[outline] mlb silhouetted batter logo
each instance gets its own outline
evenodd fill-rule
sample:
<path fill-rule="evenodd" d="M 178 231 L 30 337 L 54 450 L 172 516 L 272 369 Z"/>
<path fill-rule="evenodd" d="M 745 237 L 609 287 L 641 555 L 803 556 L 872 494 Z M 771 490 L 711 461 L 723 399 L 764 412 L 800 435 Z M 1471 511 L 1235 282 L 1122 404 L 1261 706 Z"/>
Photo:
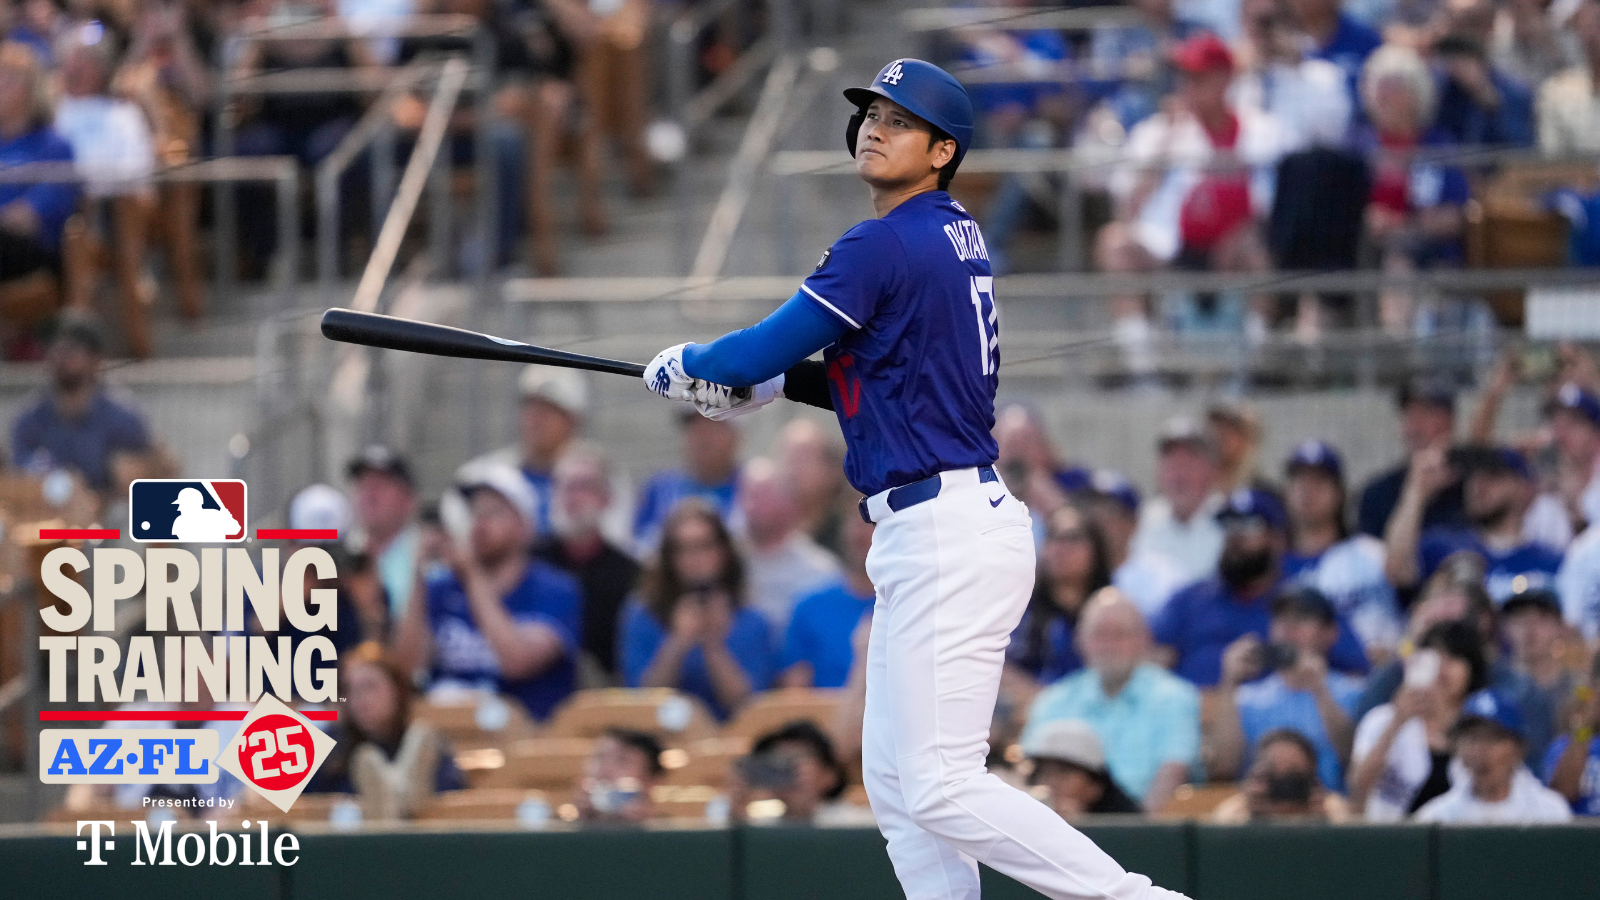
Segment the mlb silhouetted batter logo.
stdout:
<path fill-rule="evenodd" d="M 134 540 L 142 542 L 163 541 L 206 543 L 236 542 L 245 539 L 247 524 L 247 492 L 245 482 L 238 480 L 199 480 L 145 479 L 132 482 L 129 491 L 129 533 Z"/>

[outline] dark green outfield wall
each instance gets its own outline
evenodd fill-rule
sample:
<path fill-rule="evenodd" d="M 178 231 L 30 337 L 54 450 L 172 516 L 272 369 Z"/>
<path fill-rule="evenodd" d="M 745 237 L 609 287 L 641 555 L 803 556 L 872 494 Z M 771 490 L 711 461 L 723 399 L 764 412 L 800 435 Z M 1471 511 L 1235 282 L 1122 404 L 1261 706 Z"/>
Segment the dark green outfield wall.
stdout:
<path fill-rule="evenodd" d="M 890 900 L 901 897 L 878 834 L 869 830 L 754 828 L 725 830 L 301 834 L 300 862 L 292 867 L 132 867 L 133 839 L 121 822 L 107 866 L 87 867 L 73 837 L 15 837 L 0 839 L 0 898 L 151 898 L 157 900 L 411 900 L 460 897 L 481 900 Z M 1103 825 L 1088 826 L 1085 831 L 1124 865 L 1202 900 L 1600 900 L 1600 827 L 1487 828 L 1391 827 L 1224 827 L 1183 824 Z M 993 872 L 984 872 L 987 900 L 1024 900 L 1040 896 Z"/>

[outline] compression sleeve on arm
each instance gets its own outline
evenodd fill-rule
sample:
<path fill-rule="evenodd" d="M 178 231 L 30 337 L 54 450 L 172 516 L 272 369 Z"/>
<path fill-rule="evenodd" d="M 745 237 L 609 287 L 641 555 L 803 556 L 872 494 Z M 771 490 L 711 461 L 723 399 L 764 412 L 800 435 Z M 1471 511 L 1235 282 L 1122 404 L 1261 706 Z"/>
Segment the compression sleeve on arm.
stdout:
<path fill-rule="evenodd" d="M 708 344 L 689 344 L 683 351 L 684 369 L 689 376 L 729 387 L 747 387 L 769 380 L 839 339 L 848 328 L 844 323 L 820 310 L 803 292 L 798 292 L 773 313 L 753 326 L 727 334 Z"/>

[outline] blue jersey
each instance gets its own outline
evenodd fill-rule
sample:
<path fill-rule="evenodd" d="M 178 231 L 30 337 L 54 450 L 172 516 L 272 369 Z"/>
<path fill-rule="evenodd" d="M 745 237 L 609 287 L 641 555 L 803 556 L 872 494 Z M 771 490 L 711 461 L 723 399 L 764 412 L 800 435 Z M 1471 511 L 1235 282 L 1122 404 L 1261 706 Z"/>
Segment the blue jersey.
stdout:
<path fill-rule="evenodd" d="M 823 353 L 834 407 L 846 441 L 845 474 L 855 488 L 868 496 L 948 470 L 993 464 L 998 453 L 992 433 L 999 364 L 998 313 L 987 251 L 976 221 L 944 191 L 931 191 L 911 197 L 882 218 L 864 221 L 848 231 L 830 248 L 803 285 L 803 293 L 848 330 Z"/>

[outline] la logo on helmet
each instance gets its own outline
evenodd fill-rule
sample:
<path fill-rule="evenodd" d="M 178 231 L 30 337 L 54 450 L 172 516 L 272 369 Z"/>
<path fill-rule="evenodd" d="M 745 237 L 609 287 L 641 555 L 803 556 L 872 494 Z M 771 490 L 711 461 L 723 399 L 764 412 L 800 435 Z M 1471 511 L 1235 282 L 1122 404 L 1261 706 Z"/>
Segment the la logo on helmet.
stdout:
<path fill-rule="evenodd" d="M 898 85 L 898 83 L 903 77 L 903 69 L 900 62 L 896 62 L 881 78 L 882 82 L 892 85 Z"/>

